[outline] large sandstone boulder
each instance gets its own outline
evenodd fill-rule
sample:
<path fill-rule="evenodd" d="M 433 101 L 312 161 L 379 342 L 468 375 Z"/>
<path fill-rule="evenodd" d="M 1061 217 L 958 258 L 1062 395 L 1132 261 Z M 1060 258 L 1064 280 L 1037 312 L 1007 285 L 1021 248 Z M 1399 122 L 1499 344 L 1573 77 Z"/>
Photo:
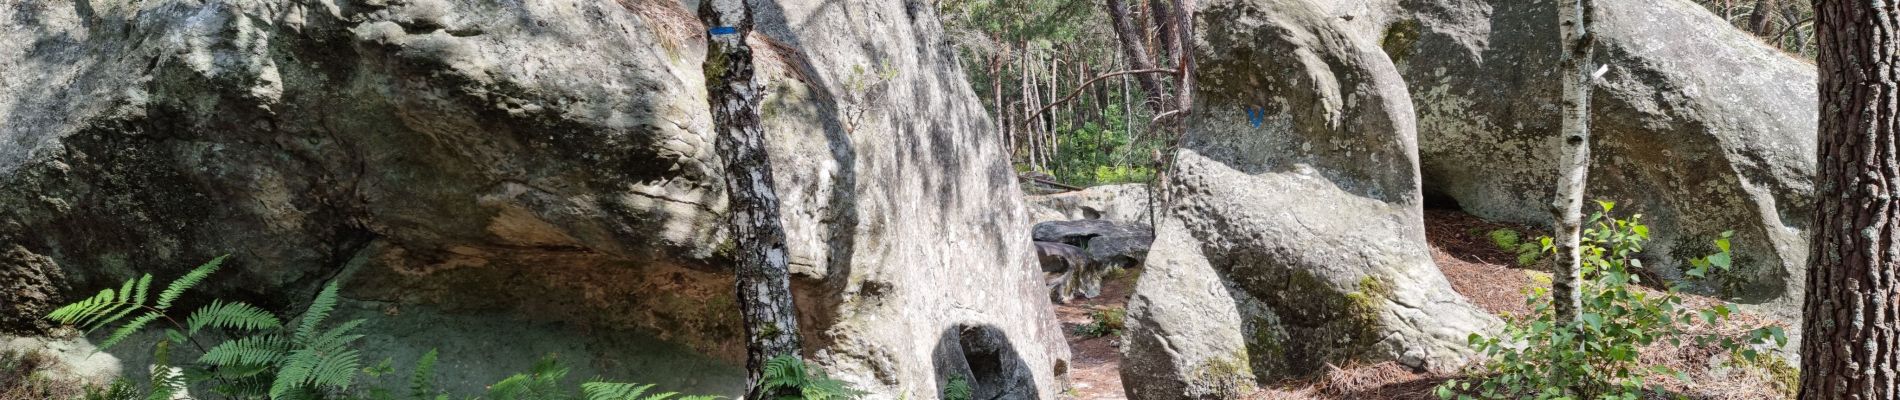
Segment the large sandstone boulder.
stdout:
<path fill-rule="evenodd" d="M 221 253 L 234 255 L 226 270 L 208 283 L 209 293 L 288 308 L 326 279 L 345 278 L 347 297 L 393 318 L 406 308 L 521 316 L 599 335 L 638 330 L 729 364 L 742 354 L 723 223 L 724 198 L 700 73 L 704 30 L 686 4 L 665 0 L 481 2 L 438 0 L 83 1 L 24 0 L 0 7 L 0 218 L 0 276 L 27 276 L 41 291 L 0 296 L 0 315 L 36 315 L 47 310 L 40 293 L 86 293 L 143 271 L 169 277 Z M 1020 194 L 990 124 L 942 37 L 931 6 L 917 2 L 788 0 L 755 3 L 759 31 L 751 40 L 770 91 L 764 107 L 809 351 L 827 370 L 883 397 L 933 397 L 950 375 L 964 375 L 986 392 L 1017 399 L 1054 397 L 1068 354 L 1037 278 Z M 497 357 L 470 361 L 525 366 L 528 360 Z M 15 331 L 44 328 L 5 320 Z"/>
<path fill-rule="evenodd" d="M 1087 219 L 1150 223 L 1149 196 L 1149 186 L 1143 183 L 1094 186 L 1082 190 L 1051 194 L 1027 196 L 1027 202 L 1032 222 L 1061 221 Z"/>
<path fill-rule="evenodd" d="M 1397 71 L 1377 46 L 1376 38 L 1349 30 L 1317 0 L 1206 0 L 1198 18 L 1195 52 L 1202 68 L 1195 114 L 1166 188 L 1172 197 L 1129 308 L 1122 377 L 1131 399 L 1227 398 L 1258 383 L 1321 372 L 1326 365 L 1393 360 L 1418 368 L 1443 370 L 1459 367 L 1471 354 L 1464 342 L 1470 334 L 1493 326 L 1498 321 L 1454 292 L 1432 262 L 1425 246 L 1411 102 Z M 1249 110 L 1266 114 L 1262 124 L 1249 123 Z"/>
<path fill-rule="evenodd" d="M 1710 241 L 1733 229 L 1736 270 L 1718 277 L 1707 289 L 1741 302 L 1766 305 L 1760 308 L 1797 328 L 1807 255 L 1804 232 L 1810 211 L 1817 108 L 1815 66 L 1783 53 L 1738 30 L 1700 6 L 1686 0 L 1602 0 L 1596 29 L 1598 62 L 1609 66 L 1592 99 L 1593 165 L 1588 183 L 1590 198 L 1617 201 L 1619 210 L 1643 214 L 1655 236 L 1645 249 L 1646 265 L 1671 268 L 1715 250 Z M 1547 205 L 1554 189 L 1559 106 L 1557 14 L 1553 0 L 1438 0 L 1398 2 L 1403 9 L 1393 16 L 1361 18 L 1383 24 L 1383 45 L 1409 86 L 1417 110 L 1420 156 L 1426 192 L 1446 196 L 1465 210 L 1485 218 L 1544 226 L 1550 219 Z"/>

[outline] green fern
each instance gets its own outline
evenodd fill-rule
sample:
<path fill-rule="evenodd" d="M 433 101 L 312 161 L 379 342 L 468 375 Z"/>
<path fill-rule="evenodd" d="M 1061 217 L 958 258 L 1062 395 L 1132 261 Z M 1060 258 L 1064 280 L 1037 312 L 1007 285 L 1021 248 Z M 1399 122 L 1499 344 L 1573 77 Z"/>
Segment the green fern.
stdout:
<path fill-rule="evenodd" d="M 88 333 L 110 326 L 135 313 L 144 312 L 121 325 L 99 343 L 100 350 L 109 348 L 161 318 L 167 318 L 166 313 L 183 292 L 195 286 L 220 267 L 225 257 L 221 256 L 196 268 L 169 284 L 153 305 L 146 302 L 153 277 L 149 274 L 125 281 L 118 290 L 106 289 L 91 298 L 61 307 L 48 314 L 46 318 L 65 325 L 72 325 Z M 221 318 L 221 315 L 207 315 L 206 318 Z"/>
<path fill-rule="evenodd" d="M 800 358 L 790 356 L 781 356 L 767 360 L 762 376 L 763 391 L 767 393 L 796 393 L 797 395 L 780 396 L 778 400 L 832 400 L 855 399 L 868 393 L 854 389 L 845 382 L 828 378 L 822 371 L 812 374 Z"/>
<path fill-rule="evenodd" d="M 971 400 L 974 396 L 974 391 L 967 379 L 962 375 L 953 375 L 948 381 L 943 389 L 942 400 Z"/>
<path fill-rule="evenodd" d="M 298 396 L 302 393 L 318 392 L 327 387 L 345 391 L 350 387 L 357 373 L 361 368 L 360 351 L 349 346 L 363 335 L 351 333 L 365 321 L 359 319 L 347 322 L 331 329 L 319 332 L 319 327 L 334 308 L 339 299 L 337 283 L 333 282 L 324 287 L 306 310 L 292 339 L 293 347 L 285 357 L 270 388 L 269 395 L 274 399 Z"/>
<path fill-rule="evenodd" d="M 438 350 L 432 349 L 418 360 L 415 371 L 411 377 L 410 388 L 412 399 L 419 400 L 429 400 L 431 394 L 436 391 L 434 379 L 434 368 L 438 358 Z M 448 396 L 437 394 L 434 399 L 441 400 L 446 400 Z"/>
<path fill-rule="evenodd" d="M 657 385 L 651 384 L 616 383 L 595 381 L 581 384 L 581 388 L 584 400 L 713 400 L 719 398 L 715 396 L 692 396 L 678 397 L 678 392 L 668 392 L 645 395 Z"/>
<path fill-rule="evenodd" d="M 561 394 L 560 385 L 569 373 L 569 369 L 558 362 L 556 358 L 550 355 L 539 360 L 529 372 L 513 375 L 490 386 L 486 397 L 491 400 L 545 400 L 566 399 Z"/>
<path fill-rule="evenodd" d="M 280 328 L 282 324 L 276 316 L 258 307 L 239 302 L 226 303 L 221 300 L 214 300 L 211 304 L 196 311 L 187 319 L 190 334 L 197 334 L 202 328 L 209 327 L 240 331 L 262 331 Z"/>
<path fill-rule="evenodd" d="M 112 332 L 99 344 L 103 350 L 157 323 L 167 324 L 163 338 L 154 345 L 152 379 L 143 391 L 128 387 L 89 396 L 97 398 L 167 400 L 188 387 L 205 387 L 233 399 L 313 400 L 334 398 L 349 393 L 359 373 L 373 373 L 374 378 L 387 371 L 386 364 L 370 372 L 362 367 L 362 355 L 356 344 L 364 335 L 355 333 L 366 321 L 355 320 L 333 325 L 325 325 L 341 299 L 336 282 L 327 283 L 295 321 L 283 319 L 262 308 L 240 302 L 214 300 L 189 314 L 182 324 L 168 314 L 175 303 L 218 270 L 226 257 L 218 257 L 173 280 L 153 298 L 151 291 L 153 277 L 147 274 L 51 312 L 46 318 L 89 331 L 108 329 Z M 489 387 L 488 400 L 712 400 L 710 396 L 679 397 L 678 393 L 650 393 L 655 386 L 594 381 L 581 384 L 578 397 L 561 384 L 570 371 L 550 357 L 539 361 L 531 372 L 514 375 Z M 439 353 L 432 350 L 419 359 L 408 388 L 414 400 L 449 400 L 447 394 L 437 394 L 433 377 Z M 807 378 L 803 364 L 793 358 L 791 366 L 797 378 L 796 390 L 809 399 L 845 398 L 833 393 L 851 393 L 841 382 Z M 174 349 L 195 349 L 201 351 L 192 363 L 176 364 L 171 362 Z M 199 342 L 206 333 L 220 339 L 207 348 Z M 389 391 L 371 387 L 372 398 L 387 399 Z"/>

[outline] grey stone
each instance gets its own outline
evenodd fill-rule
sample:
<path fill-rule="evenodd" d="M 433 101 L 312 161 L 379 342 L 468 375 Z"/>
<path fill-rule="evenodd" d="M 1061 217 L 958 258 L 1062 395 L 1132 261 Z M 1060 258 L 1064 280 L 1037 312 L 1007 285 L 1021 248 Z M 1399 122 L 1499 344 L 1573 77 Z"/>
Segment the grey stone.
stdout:
<path fill-rule="evenodd" d="M 1154 239 L 1153 234 L 1125 234 L 1110 236 L 1099 236 L 1089 239 L 1087 251 L 1092 262 L 1114 268 L 1128 268 L 1140 266 L 1145 260 Z"/>
<path fill-rule="evenodd" d="M 1089 261 L 1089 256 L 1082 249 L 1075 246 L 1063 243 L 1034 241 L 1039 262 L 1044 273 L 1064 273 L 1074 270 L 1084 268 Z"/>
<path fill-rule="evenodd" d="M 1061 221 L 1087 219 L 1103 219 L 1113 221 L 1151 223 L 1151 217 L 1148 184 L 1131 183 L 1090 187 L 1083 190 L 1051 194 L 1027 196 L 1027 204 L 1033 222 Z"/>
<path fill-rule="evenodd" d="M 1097 237 L 1110 236 L 1151 235 L 1152 230 L 1147 224 L 1096 219 L 1085 219 L 1083 220 L 1041 222 L 1034 225 L 1031 236 L 1035 241 L 1064 243 L 1079 247 L 1087 246 L 1089 240 Z"/>
<path fill-rule="evenodd" d="M 1129 308 L 1122 377 L 1130 399 L 1229 398 L 1250 386 L 1319 373 L 1328 365 L 1391 360 L 1416 368 L 1445 371 L 1461 367 L 1472 355 L 1466 337 L 1496 326 L 1498 320 L 1458 295 L 1434 265 L 1425 244 L 1411 100 L 1397 71 L 1373 38 L 1357 32 L 1329 10 L 1330 2 L 1297 0 L 1213 0 L 1202 3 L 1194 48 L 1201 67 L 1195 110 L 1165 190 L 1171 198 Z M 1248 112 L 1265 114 L 1261 124 L 1250 123 Z"/>
<path fill-rule="evenodd" d="M 1818 104 L 1815 65 L 1772 48 L 1690 1 L 1603 0 L 1595 29 L 1598 62 L 1606 67 L 1592 100 L 1592 163 L 1587 197 L 1617 202 L 1617 215 L 1642 214 L 1654 237 L 1645 247 L 1644 262 L 1671 277 L 1684 260 L 1713 253 L 1712 240 L 1732 229 L 1735 269 L 1706 284 L 1704 292 L 1722 295 L 1798 329 L 1807 255 L 1805 232 L 1811 211 Z M 1551 220 L 1547 205 L 1554 190 L 1559 107 L 1556 11 L 1553 0 L 1435 0 L 1398 2 L 1393 14 L 1362 19 L 1384 21 L 1381 44 L 1407 82 L 1417 109 L 1420 159 L 1426 191 L 1452 199 L 1463 209 L 1483 218 L 1544 226 Z"/>
<path fill-rule="evenodd" d="M 720 164 L 711 147 L 701 71 L 704 30 L 688 7 L 669 0 L 486 2 L 406 0 L 72 2 L 27 0 L 0 5 L 0 241 L 25 252 L 0 259 L 0 271 L 17 271 L 50 260 L 60 271 L 44 275 L 68 300 L 146 271 L 167 279 L 219 254 L 233 254 L 225 270 L 206 283 L 206 295 L 251 299 L 283 311 L 347 268 L 346 293 L 353 300 L 436 307 L 450 313 L 507 313 L 571 324 L 574 335 L 638 331 L 731 363 L 742 353 L 729 279 Z M 953 357 L 1013 357 L 989 390 L 1032 398 L 1053 398 L 1068 355 L 1024 237 L 1028 215 L 994 130 L 944 40 L 932 7 L 915 2 L 793 0 L 756 3 L 758 63 L 771 92 L 764 105 L 804 328 L 819 366 L 884 398 L 935 396 L 944 371 L 931 366 L 947 356 L 933 352 L 943 331 L 983 325 L 1017 352 L 973 351 Z M 523 365 L 531 361 L 499 358 L 470 361 Z"/>

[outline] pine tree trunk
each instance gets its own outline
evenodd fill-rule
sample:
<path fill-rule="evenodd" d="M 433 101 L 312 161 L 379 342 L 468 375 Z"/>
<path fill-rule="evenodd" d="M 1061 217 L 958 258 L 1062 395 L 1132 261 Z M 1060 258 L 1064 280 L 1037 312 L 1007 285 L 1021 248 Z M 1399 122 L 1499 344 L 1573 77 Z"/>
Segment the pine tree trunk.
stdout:
<path fill-rule="evenodd" d="M 1758 0 L 1753 11 L 1750 13 L 1749 30 L 1759 37 L 1767 38 L 1768 36 L 1773 34 L 1773 18 L 1777 13 L 1778 1 L 1774 0 Z"/>
<path fill-rule="evenodd" d="M 753 27 L 748 2 L 741 0 L 706 0 L 701 3 L 700 18 L 709 28 L 707 56 L 704 67 L 717 150 L 724 159 L 729 200 L 729 221 L 736 247 L 735 268 L 737 294 L 747 338 L 748 399 L 775 397 L 761 389 L 762 369 L 768 360 L 782 356 L 800 357 L 800 343 L 787 263 L 786 241 L 779 214 L 779 203 L 774 193 L 774 179 L 765 147 L 765 139 L 760 122 L 761 87 L 754 79 L 753 57 L 746 40 Z"/>
<path fill-rule="evenodd" d="M 1801 353 L 1801 399 L 1883 400 L 1900 398 L 1900 313 L 1900 226 L 1900 163 L 1896 151 L 1900 142 L 1900 54 L 1900 10 L 1890 1 L 1818 1 L 1816 5 L 1816 31 L 1819 37 L 1820 117 L 1816 187 Z"/>
<path fill-rule="evenodd" d="M 1175 20 L 1179 16 L 1176 14 L 1179 10 L 1177 1 L 1165 0 L 1150 0 L 1150 9 L 1157 28 L 1157 33 L 1161 42 L 1162 56 L 1163 60 L 1176 60 L 1182 51 L 1180 39 L 1181 35 Z"/>
<path fill-rule="evenodd" d="M 1560 0 L 1558 4 L 1561 48 L 1562 112 L 1561 141 L 1559 145 L 1558 184 L 1552 205 L 1554 237 L 1557 251 L 1553 275 L 1552 294 L 1557 322 L 1575 321 L 1581 302 L 1580 292 L 1581 276 L 1580 230 L 1587 177 L 1590 165 L 1590 147 L 1589 110 L 1593 63 L 1593 0 Z"/>
<path fill-rule="evenodd" d="M 1131 69 L 1144 70 L 1157 68 L 1145 42 L 1145 32 L 1135 25 L 1125 0 L 1106 0 L 1112 27 L 1119 39 L 1124 55 L 1129 62 Z M 1161 101 L 1164 89 L 1158 77 L 1151 74 L 1138 74 L 1134 77 L 1149 101 L 1145 102 L 1155 113 L 1164 112 Z"/>

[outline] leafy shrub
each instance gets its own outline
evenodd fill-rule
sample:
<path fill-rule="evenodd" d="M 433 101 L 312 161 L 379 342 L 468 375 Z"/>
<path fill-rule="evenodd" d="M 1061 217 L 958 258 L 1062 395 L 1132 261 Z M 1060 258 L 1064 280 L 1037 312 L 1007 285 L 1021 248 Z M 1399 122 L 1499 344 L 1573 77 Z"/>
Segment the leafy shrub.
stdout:
<path fill-rule="evenodd" d="M 852 399 L 868 394 L 851 387 L 844 382 L 828 378 L 822 371 L 808 368 L 801 359 L 789 356 L 782 356 L 768 360 L 764 370 L 762 385 L 766 393 L 784 393 L 777 400 L 815 400 Z"/>
<path fill-rule="evenodd" d="M 1692 333 L 1687 329 L 1696 322 L 1712 324 L 1727 319 L 1734 308 L 1724 304 L 1705 309 L 1687 307 L 1675 286 L 1660 293 L 1640 291 L 1633 285 L 1641 280 L 1635 272 L 1644 266 L 1636 257 L 1650 233 L 1637 214 L 1626 220 L 1606 216 L 1613 208 L 1613 203 L 1599 202 L 1603 211 L 1592 214 L 1582 235 L 1582 305 L 1576 321 L 1556 321 L 1547 288 L 1532 288 L 1526 302 L 1532 306 L 1531 315 L 1512 317 L 1500 337 L 1472 334 L 1470 344 L 1490 359 L 1476 381 L 1452 380 L 1436 389 L 1440 398 L 1476 399 L 1636 399 L 1649 389 L 1650 377 L 1673 376 L 1686 381 L 1687 375 L 1664 366 L 1644 367 L 1637 361 L 1640 349 L 1655 343 L 1678 345 L 1689 339 L 1704 345 L 1717 345 L 1744 360 L 1753 361 L 1762 355 L 1755 349 L 1770 343 L 1785 345 L 1786 339 L 1780 327 L 1764 327 L 1736 337 Z M 1716 242 L 1719 253 L 1690 262 L 1703 270 L 1691 276 L 1707 276 L 1707 268 L 1726 269 L 1729 243 L 1726 234 Z"/>
<path fill-rule="evenodd" d="M 325 285 L 298 318 L 284 319 L 248 303 L 214 300 L 178 321 L 173 307 L 184 294 L 218 270 L 225 258 L 220 256 L 168 284 L 154 299 L 151 295 L 152 274 L 126 281 L 119 289 L 105 289 L 93 297 L 56 309 L 46 318 L 90 332 L 101 329 L 112 329 L 98 347 L 105 350 L 144 330 L 162 331 L 162 338 L 153 345 L 154 372 L 151 381 L 140 389 L 122 381 L 104 390 L 87 392 L 87 400 L 168 399 L 190 387 L 204 387 L 232 399 L 315 399 L 354 398 L 349 390 L 360 374 L 379 376 L 391 371 L 389 359 L 368 369 L 361 366 L 362 353 L 355 345 L 363 335 L 355 332 L 365 321 L 360 319 L 336 324 L 325 323 L 339 301 L 338 288 L 334 282 Z M 676 392 L 643 396 L 655 386 L 594 381 L 581 384 L 579 396 L 559 389 L 569 370 L 550 358 L 540 361 L 529 373 L 517 374 L 490 386 L 484 398 L 496 400 L 658 400 L 674 398 Z M 381 387 L 365 390 L 371 400 L 448 400 L 434 386 L 433 373 L 438 353 L 431 351 L 419 359 L 407 396 L 396 396 Z M 179 349 L 198 350 L 198 357 L 174 357 Z M 703 400 L 714 397 L 686 397 Z"/>
<path fill-rule="evenodd" d="M 1076 327 L 1077 334 L 1092 337 L 1098 337 L 1119 335 L 1125 328 L 1126 309 L 1121 308 L 1110 308 L 1112 309 L 1095 310 L 1090 312 L 1091 323 Z"/>
<path fill-rule="evenodd" d="M 961 375 L 952 375 L 943 389 L 942 400 L 971 400 L 974 395 L 974 390 L 965 377 Z"/>

